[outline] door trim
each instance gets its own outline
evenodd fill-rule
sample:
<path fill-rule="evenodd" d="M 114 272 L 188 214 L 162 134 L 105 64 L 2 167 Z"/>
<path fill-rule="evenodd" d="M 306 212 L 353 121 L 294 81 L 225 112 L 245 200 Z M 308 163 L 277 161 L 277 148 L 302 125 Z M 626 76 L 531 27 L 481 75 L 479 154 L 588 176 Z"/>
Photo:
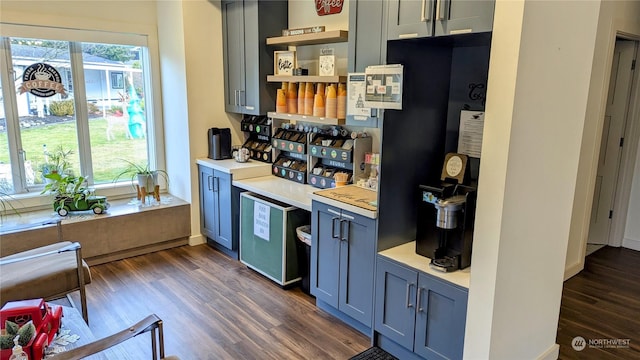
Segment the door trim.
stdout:
<path fill-rule="evenodd" d="M 640 137 L 640 64 L 640 39 L 636 38 L 631 39 L 626 36 L 619 34 L 616 39 L 630 40 L 636 42 L 636 66 L 631 83 L 631 91 L 628 112 L 628 118 L 624 134 L 625 143 L 622 150 L 617 183 L 614 199 L 613 215 L 609 236 L 608 246 L 620 247 L 623 241 L 628 213 L 630 197 L 635 165 L 637 160 L 638 144 Z"/>

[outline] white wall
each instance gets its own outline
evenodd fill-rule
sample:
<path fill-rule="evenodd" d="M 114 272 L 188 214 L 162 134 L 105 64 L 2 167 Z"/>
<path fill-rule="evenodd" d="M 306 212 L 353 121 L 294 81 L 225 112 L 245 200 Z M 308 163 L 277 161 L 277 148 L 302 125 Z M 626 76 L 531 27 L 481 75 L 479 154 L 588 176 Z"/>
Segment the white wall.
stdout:
<path fill-rule="evenodd" d="M 32 24 L 72 28 L 105 30 L 119 32 L 131 32 L 141 34 L 149 34 L 155 37 L 156 15 L 155 1 L 106 1 L 98 0 L 76 1 L 26 1 L 2 0 L 0 4 L 0 21 L 12 22 L 22 24 Z M 153 30 L 148 30 L 151 25 Z"/>
<path fill-rule="evenodd" d="M 191 159 L 190 140 L 190 134 L 189 113 L 187 96 L 183 13 L 180 1 L 167 1 L 157 3 L 158 31 L 162 80 L 163 110 L 165 121 L 165 136 L 166 170 L 171 176 L 170 186 L 172 194 L 191 202 L 193 191 L 191 181 L 191 167 L 187 159 Z M 191 212 L 191 233 L 198 236 L 199 223 L 194 224 L 194 218 L 199 219 L 198 213 L 192 203 Z"/>
<path fill-rule="evenodd" d="M 569 227 L 575 189 L 591 71 L 596 40 L 596 27 L 599 11 L 599 2 L 550 1 L 497 1 L 490 63 L 482 159 L 480 172 L 467 322 L 464 355 L 470 359 L 518 359 L 557 358 L 558 348 L 555 344 Z"/>
<path fill-rule="evenodd" d="M 620 33 L 640 37 L 640 1 L 610 1 L 601 1 L 601 6 L 596 41 L 596 48 L 593 59 L 593 65 L 589 87 L 589 99 L 586 112 L 574 201 L 569 240 L 566 257 L 565 279 L 574 275 L 583 269 L 595 183 L 602 132 L 603 122 L 616 34 Z M 638 202 L 632 199 L 629 205 L 627 219 L 640 219 L 640 214 Z M 638 139 L 627 139 L 632 155 L 634 146 Z M 639 122 L 637 109 L 631 120 L 636 126 Z M 639 191 L 637 182 L 633 182 L 634 193 Z M 634 221 L 627 221 L 627 226 L 631 226 Z M 633 232 L 639 239 L 640 233 Z M 633 168 L 633 161 L 629 164 Z M 635 178 L 639 176 L 637 170 Z"/>
<path fill-rule="evenodd" d="M 238 144 L 243 142 L 243 135 L 240 130 L 240 116 L 227 114 L 224 110 L 222 39 L 222 21 L 219 1 L 191 0 L 187 1 L 158 1 L 159 36 L 161 41 L 161 50 L 163 78 L 163 88 L 166 136 L 166 150 L 170 173 L 180 173 L 179 184 L 172 185 L 172 191 L 180 191 L 191 203 L 191 222 L 192 236 L 189 243 L 193 245 L 205 242 L 200 232 L 199 189 L 199 176 L 196 164 L 196 158 L 207 158 L 207 130 L 212 127 L 231 127 L 233 136 L 233 143 Z"/>

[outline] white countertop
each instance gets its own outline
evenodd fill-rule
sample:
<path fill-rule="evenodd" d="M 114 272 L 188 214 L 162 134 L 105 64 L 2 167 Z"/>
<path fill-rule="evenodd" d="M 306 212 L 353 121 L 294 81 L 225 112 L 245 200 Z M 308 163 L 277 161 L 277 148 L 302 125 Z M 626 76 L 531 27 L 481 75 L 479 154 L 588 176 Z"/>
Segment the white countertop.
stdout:
<path fill-rule="evenodd" d="M 206 158 L 200 158 L 196 160 L 197 164 L 201 165 L 229 174 L 233 174 L 233 180 L 238 180 L 265 176 L 271 174 L 272 167 L 270 163 L 261 162 L 256 160 L 249 160 L 244 163 L 240 163 L 232 159 L 218 160 L 214 160 Z"/>
<path fill-rule="evenodd" d="M 423 272 L 436 277 L 465 288 L 468 289 L 470 280 L 470 267 L 453 272 L 447 273 L 442 272 L 432 269 L 429 265 L 430 259 L 415 252 L 415 240 L 380 252 L 378 254 L 406 265 Z"/>
<path fill-rule="evenodd" d="M 266 176 L 236 180 L 235 175 L 232 185 L 278 201 L 309 211 L 311 211 L 311 205 L 312 201 L 310 196 L 312 192 L 318 190 L 310 185 L 302 184 L 270 175 Z"/>
<path fill-rule="evenodd" d="M 323 190 L 307 184 L 303 184 L 270 175 L 260 177 L 235 180 L 235 176 L 232 184 L 237 187 L 296 207 L 304 210 L 311 211 L 312 207 L 312 199 L 316 201 L 374 219 L 377 217 L 377 211 L 373 211 L 362 208 L 314 194 L 317 191 Z"/>
<path fill-rule="evenodd" d="M 377 211 L 373 211 L 362 208 L 314 194 L 312 194 L 316 191 L 324 190 L 307 184 L 302 184 L 292 181 L 271 175 L 272 168 L 272 164 L 262 162 L 255 160 L 250 160 L 244 163 L 239 163 L 232 159 L 218 160 L 214 160 L 206 158 L 200 158 L 196 160 L 197 164 L 202 165 L 229 174 L 233 175 L 233 185 L 237 187 L 309 211 L 311 211 L 312 204 L 312 200 L 314 200 L 368 217 L 374 219 L 377 217 Z"/>

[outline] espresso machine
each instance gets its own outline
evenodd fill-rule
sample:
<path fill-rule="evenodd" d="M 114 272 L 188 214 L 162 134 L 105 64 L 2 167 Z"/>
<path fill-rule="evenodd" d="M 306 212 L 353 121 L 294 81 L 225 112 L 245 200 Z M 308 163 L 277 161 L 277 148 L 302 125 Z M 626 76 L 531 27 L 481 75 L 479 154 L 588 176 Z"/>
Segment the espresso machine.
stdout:
<path fill-rule="evenodd" d="M 450 152 L 445 159 L 440 184 L 419 185 L 420 194 L 416 232 L 416 253 L 431 258 L 430 266 L 434 269 L 445 272 L 455 271 L 470 266 L 476 202 L 476 188 L 469 184 L 467 173 L 467 156 Z"/>

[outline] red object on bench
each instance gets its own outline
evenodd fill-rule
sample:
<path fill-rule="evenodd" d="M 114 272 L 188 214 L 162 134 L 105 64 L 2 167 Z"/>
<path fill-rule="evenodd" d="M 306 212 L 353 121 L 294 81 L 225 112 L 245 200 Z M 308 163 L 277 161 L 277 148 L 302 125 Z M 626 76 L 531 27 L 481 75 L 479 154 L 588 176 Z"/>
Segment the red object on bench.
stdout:
<path fill-rule="evenodd" d="M 61 324 L 62 312 L 62 307 L 48 304 L 42 299 L 33 299 L 29 300 L 24 300 L 8 302 L 0 310 L 0 327 L 4 330 L 7 319 L 21 326 L 32 320 L 36 330 L 35 335 L 27 345 L 22 347 L 24 352 L 28 354 L 30 360 L 42 360 L 44 357 L 44 350 L 53 340 L 58 332 Z M 12 349 L 2 349 L 0 352 L 0 360 L 8 360 L 12 354 Z"/>

